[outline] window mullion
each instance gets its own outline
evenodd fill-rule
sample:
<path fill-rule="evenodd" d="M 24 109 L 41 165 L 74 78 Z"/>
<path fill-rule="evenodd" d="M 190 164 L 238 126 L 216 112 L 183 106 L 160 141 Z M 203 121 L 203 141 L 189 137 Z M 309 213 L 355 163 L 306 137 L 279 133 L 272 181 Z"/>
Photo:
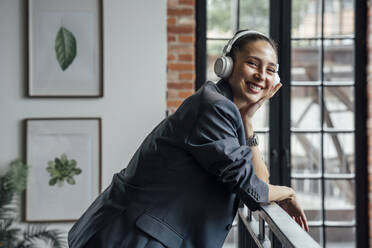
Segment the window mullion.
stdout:
<path fill-rule="evenodd" d="M 355 52 L 354 57 L 354 70 L 355 88 L 354 95 L 356 100 L 355 105 L 355 165 L 356 183 L 355 187 L 356 195 L 356 247 L 369 247 L 369 240 L 368 195 L 368 154 L 367 131 L 367 115 L 368 111 L 367 94 L 367 52 L 367 12 L 370 7 L 368 5 L 368 1 L 360 1 L 354 0 L 355 8 L 355 22 L 354 26 L 355 37 L 354 48 Z"/>
<path fill-rule="evenodd" d="M 195 86 L 195 90 L 199 89 L 203 85 L 206 80 L 207 62 L 207 48 L 206 44 L 207 26 L 207 0 L 199 0 L 195 2 L 196 8 L 196 13 L 195 17 L 196 21 L 196 33 L 195 52 L 196 50 L 195 59 L 195 69 L 196 75 Z"/>

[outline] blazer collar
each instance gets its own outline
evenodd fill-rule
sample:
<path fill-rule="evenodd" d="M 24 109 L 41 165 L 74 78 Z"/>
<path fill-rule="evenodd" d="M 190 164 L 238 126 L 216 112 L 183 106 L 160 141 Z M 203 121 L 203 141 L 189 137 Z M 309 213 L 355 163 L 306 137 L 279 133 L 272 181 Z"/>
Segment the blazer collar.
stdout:
<path fill-rule="evenodd" d="M 217 85 L 217 87 L 222 94 L 230 100 L 233 101 L 233 93 L 231 87 L 227 81 L 227 80 L 222 79 L 218 81 L 216 85 Z"/>

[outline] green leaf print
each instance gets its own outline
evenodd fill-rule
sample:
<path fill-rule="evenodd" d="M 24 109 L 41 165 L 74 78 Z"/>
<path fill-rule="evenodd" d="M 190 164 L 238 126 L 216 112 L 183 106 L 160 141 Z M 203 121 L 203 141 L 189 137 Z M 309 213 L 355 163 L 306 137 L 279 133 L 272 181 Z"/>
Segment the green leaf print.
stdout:
<path fill-rule="evenodd" d="M 76 40 L 74 34 L 63 26 L 62 25 L 57 34 L 55 42 L 55 47 L 56 57 L 62 70 L 65 71 L 71 64 L 75 58 L 77 53 Z"/>
<path fill-rule="evenodd" d="M 76 184 L 76 180 L 73 178 L 76 174 L 77 175 L 81 174 L 82 170 L 81 169 L 76 167 L 78 165 L 77 164 L 76 160 L 68 160 L 67 156 L 66 154 L 62 154 L 60 158 L 56 157 L 55 159 L 48 162 L 48 166 L 46 169 L 47 171 L 50 175 L 49 185 L 53 186 L 54 185 L 63 186 L 64 181 L 72 185 Z"/>

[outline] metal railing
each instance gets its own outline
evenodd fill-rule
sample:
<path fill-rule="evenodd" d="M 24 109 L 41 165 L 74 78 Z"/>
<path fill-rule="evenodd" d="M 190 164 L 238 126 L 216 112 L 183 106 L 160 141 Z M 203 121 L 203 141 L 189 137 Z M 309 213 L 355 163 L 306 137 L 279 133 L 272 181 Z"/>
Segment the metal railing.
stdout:
<path fill-rule="evenodd" d="M 261 205 L 260 209 L 253 213 L 245 207 L 238 210 L 238 226 L 239 234 L 238 247 L 241 248 L 283 248 L 281 247 L 290 248 L 320 248 L 319 244 L 305 231 L 276 203 L 272 203 L 267 205 Z"/>

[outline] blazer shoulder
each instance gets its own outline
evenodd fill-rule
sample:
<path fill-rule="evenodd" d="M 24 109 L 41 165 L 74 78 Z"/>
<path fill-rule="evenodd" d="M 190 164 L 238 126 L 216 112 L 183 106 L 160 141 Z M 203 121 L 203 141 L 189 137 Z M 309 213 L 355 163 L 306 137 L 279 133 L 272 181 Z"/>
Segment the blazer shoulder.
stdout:
<path fill-rule="evenodd" d="M 222 93 L 215 83 L 213 82 L 207 81 L 209 82 L 206 82 L 202 89 L 201 94 L 201 100 L 203 104 L 208 105 L 217 105 L 224 106 L 230 109 L 235 112 L 239 110 L 237 108 L 236 106 L 232 101 L 222 94 Z"/>
<path fill-rule="evenodd" d="M 237 107 L 230 99 L 223 95 L 216 85 L 212 82 L 207 82 L 200 90 L 198 98 L 200 103 L 198 110 L 198 115 L 197 122 L 200 122 L 200 120 L 206 120 L 203 125 L 207 125 L 212 123 L 216 121 L 228 124 L 236 129 L 238 129 L 242 124 L 240 113 Z"/>
<path fill-rule="evenodd" d="M 182 126 L 185 127 L 185 123 L 190 123 L 190 128 L 192 128 L 199 123 L 200 125 L 200 120 L 210 117 L 208 123 L 203 124 L 211 124 L 210 121 L 223 121 L 221 120 L 232 122 L 236 128 L 241 127 L 241 120 L 240 113 L 236 105 L 229 98 L 225 96 L 223 91 L 213 82 L 208 81 L 197 91 L 191 96 L 186 99 L 177 110 L 171 117 L 171 121 L 179 121 L 183 122 Z"/>

